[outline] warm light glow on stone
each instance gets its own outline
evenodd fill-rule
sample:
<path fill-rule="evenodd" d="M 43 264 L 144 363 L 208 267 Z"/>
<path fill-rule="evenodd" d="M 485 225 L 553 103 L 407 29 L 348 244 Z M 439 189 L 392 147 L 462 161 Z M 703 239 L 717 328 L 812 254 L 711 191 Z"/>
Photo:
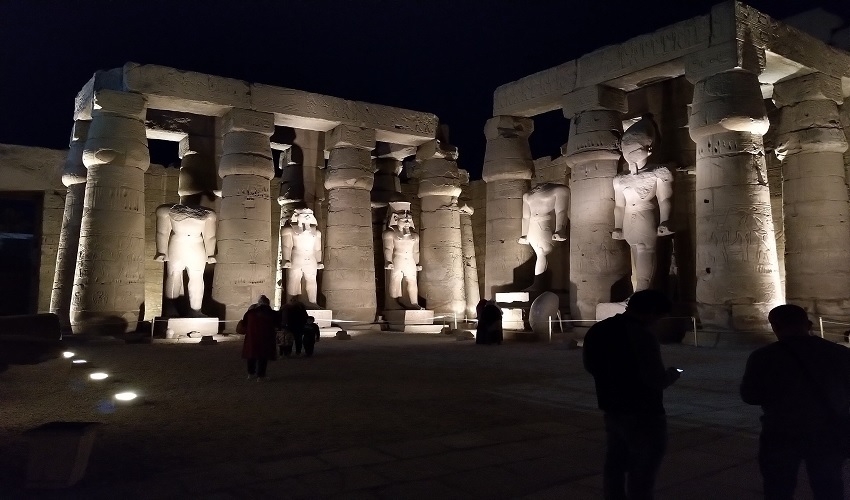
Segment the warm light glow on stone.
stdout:
<path fill-rule="evenodd" d="M 137 398 L 137 394 L 133 392 L 129 391 L 125 392 L 123 392 L 115 394 L 114 398 L 120 401 L 129 401 L 133 400 Z"/>
<path fill-rule="evenodd" d="M 107 378 L 109 374 L 102 372 L 94 372 L 89 375 L 89 378 L 93 380 L 102 380 Z"/>
<path fill-rule="evenodd" d="M 63 357 L 67 359 L 75 356 L 75 353 L 70 351 L 66 351 L 64 352 L 63 353 Z"/>

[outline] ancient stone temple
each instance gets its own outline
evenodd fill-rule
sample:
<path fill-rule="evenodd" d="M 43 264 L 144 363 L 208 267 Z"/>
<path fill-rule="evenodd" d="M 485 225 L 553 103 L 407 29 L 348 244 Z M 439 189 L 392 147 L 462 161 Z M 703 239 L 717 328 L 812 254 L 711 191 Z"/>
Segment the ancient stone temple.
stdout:
<path fill-rule="evenodd" d="M 571 124 L 562 157 L 566 165 L 555 182 L 569 187 L 569 311 L 574 319 L 596 320 L 600 305 L 626 300 L 634 287 L 665 289 L 676 300 L 679 314 L 696 316 L 703 326 L 737 331 L 766 332 L 766 311 L 783 302 L 800 304 L 813 315 L 846 322 L 850 303 L 850 235 L 847 181 L 847 116 L 844 100 L 850 93 L 850 55 L 741 3 L 732 1 L 718 4 L 705 14 L 602 49 L 499 87 L 494 94 L 493 117 L 486 123 L 487 151 L 484 169 L 487 194 L 486 274 L 483 295 L 490 298 L 498 292 L 526 290 L 533 280 L 524 267 L 529 260 L 528 247 L 512 243 L 520 235 L 521 201 L 537 166 L 551 163 L 532 162 L 527 143 L 535 116 L 560 109 Z M 646 259 L 635 248 L 648 248 L 644 240 L 624 241 L 622 214 L 615 220 L 617 206 L 629 217 L 632 202 L 646 205 L 655 253 L 653 276 L 630 270 L 630 259 Z M 629 156 L 642 148 L 644 154 L 631 173 L 642 172 L 648 155 L 654 171 L 652 199 L 628 175 Z M 658 138 L 626 142 L 623 132 L 647 114 L 656 122 L 655 130 L 642 135 Z M 625 204 L 618 201 L 626 185 Z"/>

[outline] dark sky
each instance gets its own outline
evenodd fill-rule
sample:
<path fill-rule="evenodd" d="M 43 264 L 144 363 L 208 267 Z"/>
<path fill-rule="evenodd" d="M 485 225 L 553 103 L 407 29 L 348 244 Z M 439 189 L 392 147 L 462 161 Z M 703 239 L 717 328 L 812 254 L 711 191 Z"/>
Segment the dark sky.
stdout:
<path fill-rule="evenodd" d="M 607 0 L 304 0 L 232 1 L 84 0 L 27 1 L 0 0 L 0 142 L 65 149 L 71 128 L 74 96 L 95 70 L 117 67 L 128 61 L 155 64 L 435 113 L 451 129 L 451 142 L 460 148 L 460 165 L 479 178 L 485 142 L 482 126 L 492 113 L 492 94 L 496 86 L 579 57 L 593 50 L 708 12 L 716 0 L 682 0 L 672 3 Z M 753 0 L 751 5 L 779 19 L 819 6 L 850 19 L 850 0 Z M 532 143 L 535 157 L 556 154 L 567 135 L 567 121 L 556 112 L 537 118 Z"/>

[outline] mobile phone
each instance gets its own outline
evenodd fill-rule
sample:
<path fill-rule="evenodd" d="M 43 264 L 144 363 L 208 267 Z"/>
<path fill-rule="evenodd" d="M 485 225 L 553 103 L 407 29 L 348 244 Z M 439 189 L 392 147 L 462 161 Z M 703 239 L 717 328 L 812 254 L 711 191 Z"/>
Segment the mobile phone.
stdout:
<path fill-rule="evenodd" d="M 680 373 L 683 372 L 683 369 L 676 368 L 676 371 Z"/>

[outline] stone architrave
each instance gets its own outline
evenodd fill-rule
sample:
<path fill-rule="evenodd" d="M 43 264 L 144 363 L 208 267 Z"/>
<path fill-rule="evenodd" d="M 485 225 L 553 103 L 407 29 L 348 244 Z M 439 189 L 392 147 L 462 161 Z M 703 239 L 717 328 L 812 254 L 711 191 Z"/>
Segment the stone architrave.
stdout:
<path fill-rule="evenodd" d="M 840 79 L 817 73 L 776 83 L 774 87 L 774 102 L 780 107 L 775 146 L 776 155 L 782 160 L 784 230 L 785 238 L 785 298 L 787 302 L 802 306 L 811 314 L 839 321 L 850 321 L 850 232 L 846 226 L 850 216 L 843 157 L 848 144 L 841 126 L 838 105 L 843 99 Z"/>
<path fill-rule="evenodd" d="M 420 230 L 423 270 L 420 276 L 420 288 L 428 309 L 434 310 L 437 315 L 462 315 L 466 307 L 464 284 L 460 215 L 457 199 L 461 192 L 461 184 L 466 181 L 465 173 L 457 167 L 457 149 L 436 139 L 418 147 L 417 158 L 420 162 L 416 175 L 418 179 L 418 196 L 421 200 Z"/>
<path fill-rule="evenodd" d="M 59 316 L 61 331 L 70 331 L 70 311 L 71 299 L 82 218 L 87 170 L 83 162 L 83 153 L 90 124 L 90 121 L 76 121 L 73 127 L 67 159 L 63 167 L 62 182 L 67 188 L 64 211 L 58 247 L 55 272 L 49 311 Z"/>
<path fill-rule="evenodd" d="M 135 330 L 144 302 L 144 234 L 145 230 L 144 201 L 144 174 L 149 165 L 149 154 L 144 121 L 146 101 L 143 95 L 109 90 L 97 90 L 93 98 L 92 120 L 83 154 L 83 162 L 87 169 L 86 188 L 71 306 L 71 324 L 73 332 L 100 335 L 118 334 Z"/>
<path fill-rule="evenodd" d="M 466 304 L 466 318 L 475 318 L 477 315 L 476 307 L 480 299 L 480 292 L 476 257 L 472 224 L 472 215 L 475 211 L 467 202 L 463 201 L 459 205 L 460 216 L 464 281 Z"/>
<path fill-rule="evenodd" d="M 213 300 L 223 306 L 227 330 L 231 331 L 247 309 L 261 295 L 271 295 L 273 287 L 271 244 L 271 209 L 270 180 L 274 175 L 270 138 L 274 129 L 274 115 L 236 108 L 223 117 L 223 133 L 222 154 L 219 164 L 219 175 L 222 179 L 219 221 L 217 236 L 217 259 L 212 292 Z"/>
<path fill-rule="evenodd" d="M 374 175 L 370 154 L 375 145 L 375 130 L 341 125 L 326 135 L 326 145 L 330 152 L 325 178 L 325 187 L 328 191 L 328 203 L 325 266 L 322 282 L 322 291 L 326 299 L 326 308 L 334 311 L 340 320 L 369 324 L 374 321 L 377 307 L 374 251 L 370 194 L 374 181 Z"/>
<path fill-rule="evenodd" d="M 695 81 L 694 95 L 689 118 L 689 132 L 697 147 L 696 170 L 696 234 L 697 306 L 702 325 L 744 331 L 770 331 L 766 319 L 768 311 L 782 302 L 775 239 L 762 137 L 769 128 L 757 74 L 740 68 L 741 62 L 732 60 L 728 71 L 708 75 L 698 72 L 687 77 Z"/>
<path fill-rule="evenodd" d="M 610 237 L 614 229 L 613 211 L 615 206 L 613 180 L 617 174 L 620 157 L 619 139 L 622 134 L 622 115 L 626 110 L 625 95 L 620 91 L 603 87 L 591 87 L 565 95 L 562 104 L 564 116 L 570 119 L 569 140 L 562 150 L 571 169 L 570 184 L 570 281 L 575 287 L 575 293 L 570 293 L 570 311 L 573 319 L 591 320 L 596 318 L 596 304 L 626 299 L 626 294 L 612 296 L 612 288 L 628 274 L 628 246 Z"/>
<path fill-rule="evenodd" d="M 495 116 L 487 121 L 484 131 L 487 140 L 483 168 L 483 178 L 487 188 L 486 217 L 485 281 L 484 292 L 485 298 L 493 298 L 497 292 L 513 291 L 524 288 L 533 280 L 530 268 L 527 277 L 520 277 L 517 283 L 515 276 L 519 268 L 531 260 L 533 252 L 529 246 L 516 243 L 522 232 L 522 197 L 528 191 L 533 169 L 533 161 L 528 140 L 534 126 L 532 119 L 509 116 Z"/>

